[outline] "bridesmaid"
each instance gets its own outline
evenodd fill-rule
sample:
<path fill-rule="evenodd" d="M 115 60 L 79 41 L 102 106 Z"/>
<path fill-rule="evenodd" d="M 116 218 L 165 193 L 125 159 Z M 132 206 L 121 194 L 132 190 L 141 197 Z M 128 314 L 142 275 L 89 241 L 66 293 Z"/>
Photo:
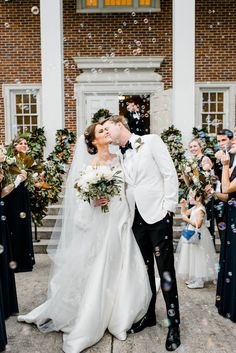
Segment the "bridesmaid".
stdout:
<path fill-rule="evenodd" d="M 22 170 L 22 172 L 15 181 L 15 188 L 10 194 L 6 196 L 5 201 L 6 211 L 9 227 L 12 245 L 14 261 L 16 262 L 16 272 L 23 272 L 32 271 L 33 267 L 35 263 L 33 249 L 30 204 L 30 198 L 29 193 L 25 185 L 24 185 L 27 178 L 27 173 Z M 27 153 L 29 149 L 27 142 L 24 138 L 16 138 L 13 142 L 14 151 L 16 156 L 19 153 Z"/>
<path fill-rule="evenodd" d="M 218 279 L 216 297 L 216 306 L 218 309 L 219 314 L 235 322 L 236 322 L 236 246 L 236 167 L 230 169 L 230 159 L 228 154 L 225 154 L 221 160 L 223 165 L 222 182 L 222 186 L 223 192 L 229 194 L 229 199 L 225 218 L 226 226 L 224 237 L 222 239 L 220 258 Z M 230 153 L 236 154 L 236 141 L 234 139 Z"/>
<path fill-rule="evenodd" d="M 3 173 L 0 169 L 0 276 L 2 284 L 3 305 L 4 309 L 4 315 L 5 319 L 12 315 L 18 314 L 18 305 L 16 287 L 15 280 L 15 276 L 14 272 L 15 264 L 12 257 L 12 252 L 9 232 L 7 220 L 4 204 L 4 199 L 3 197 L 13 189 L 13 184 L 9 185 L 2 189 L 2 181 L 4 177 Z"/>

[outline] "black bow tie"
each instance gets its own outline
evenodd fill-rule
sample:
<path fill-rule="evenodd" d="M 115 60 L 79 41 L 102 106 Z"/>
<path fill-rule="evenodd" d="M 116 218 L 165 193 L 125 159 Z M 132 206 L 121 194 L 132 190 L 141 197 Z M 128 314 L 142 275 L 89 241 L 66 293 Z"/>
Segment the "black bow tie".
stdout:
<path fill-rule="evenodd" d="M 132 146 L 131 142 L 129 140 L 124 147 L 121 147 L 120 145 L 120 150 L 123 155 L 126 151 L 126 150 L 131 149 L 133 149 Z"/>

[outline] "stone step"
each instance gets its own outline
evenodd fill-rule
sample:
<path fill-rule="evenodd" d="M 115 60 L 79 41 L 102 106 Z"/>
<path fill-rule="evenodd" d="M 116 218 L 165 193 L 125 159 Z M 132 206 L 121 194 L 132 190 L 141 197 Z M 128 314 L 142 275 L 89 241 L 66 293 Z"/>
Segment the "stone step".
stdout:
<path fill-rule="evenodd" d="M 42 222 L 43 224 L 43 226 L 38 228 L 39 231 L 41 229 L 39 228 L 46 227 L 54 227 L 55 224 L 57 219 L 61 219 L 61 215 L 56 214 L 52 215 L 48 214 L 50 215 L 48 215 L 44 218 Z"/>
<path fill-rule="evenodd" d="M 48 239 L 42 239 L 38 242 L 34 242 L 34 252 L 37 253 L 43 254 L 47 253 L 47 248 L 49 241 Z M 215 242 L 216 242 L 216 250 L 218 254 L 220 251 L 220 239 L 217 238 Z M 179 239 L 175 238 L 173 241 L 174 249 L 176 250 L 178 243 Z"/>
<path fill-rule="evenodd" d="M 51 205 L 47 207 L 47 215 L 57 215 L 60 209 L 61 209 L 61 205 L 55 204 L 56 205 Z"/>

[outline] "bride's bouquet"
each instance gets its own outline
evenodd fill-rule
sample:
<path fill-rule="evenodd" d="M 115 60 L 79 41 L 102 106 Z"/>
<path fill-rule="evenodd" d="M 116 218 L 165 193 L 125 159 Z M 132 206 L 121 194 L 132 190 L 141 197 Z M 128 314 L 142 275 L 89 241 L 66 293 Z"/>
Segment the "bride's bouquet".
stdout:
<path fill-rule="evenodd" d="M 109 201 L 112 197 L 120 195 L 121 190 L 121 186 L 123 179 L 119 175 L 122 171 L 106 166 L 89 166 L 81 171 L 79 179 L 76 182 L 74 187 L 76 188 L 78 197 L 81 199 L 90 203 L 93 200 L 98 199 L 104 197 Z M 108 204 L 100 207 L 103 212 L 109 212 Z"/>

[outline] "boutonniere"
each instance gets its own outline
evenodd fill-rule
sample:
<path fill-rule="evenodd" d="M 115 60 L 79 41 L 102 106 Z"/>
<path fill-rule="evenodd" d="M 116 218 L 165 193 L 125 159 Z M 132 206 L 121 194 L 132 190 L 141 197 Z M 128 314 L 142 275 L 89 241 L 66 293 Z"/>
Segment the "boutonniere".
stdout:
<path fill-rule="evenodd" d="M 134 149 L 138 152 L 139 149 L 144 143 L 141 138 L 140 136 L 135 142 L 134 145 Z"/>

